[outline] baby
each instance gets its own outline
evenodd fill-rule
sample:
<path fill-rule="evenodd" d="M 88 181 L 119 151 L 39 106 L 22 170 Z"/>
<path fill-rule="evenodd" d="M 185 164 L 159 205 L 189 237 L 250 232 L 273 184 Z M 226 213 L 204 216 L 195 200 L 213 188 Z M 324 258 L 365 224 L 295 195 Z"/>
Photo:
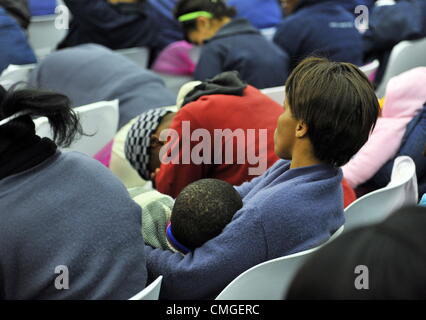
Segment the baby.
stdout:
<path fill-rule="evenodd" d="M 219 235 L 225 227 L 232 219 L 234 215 L 243 205 L 241 197 L 231 184 L 217 179 L 201 179 L 184 188 L 175 201 L 170 197 L 155 191 L 145 192 L 133 198 L 142 208 L 142 233 L 146 244 L 156 248 L 167 249 L 185 254 L 193 251 L 209 240 Z"/>

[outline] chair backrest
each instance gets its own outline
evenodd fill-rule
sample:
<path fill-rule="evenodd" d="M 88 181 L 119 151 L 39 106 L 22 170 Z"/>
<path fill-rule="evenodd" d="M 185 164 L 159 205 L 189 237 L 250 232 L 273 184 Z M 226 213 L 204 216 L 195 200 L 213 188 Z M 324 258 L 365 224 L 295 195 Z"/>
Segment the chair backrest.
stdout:
<path fill-rule="evenodd" d="M 104 101 L 76 108 L 73 110 L 79 115 L 81 124 L 84 133 L 89 136 L 83 136 L 72 144 L 69 149 L 72 150 L 84 153 L 92 157 L 97 153 L 112 140 L 118 129 L 119 113 L 119 103 L 118 99 L 113 101 Z M 47 117 L 42 117 L 34 120 L 36 127 L 36 131 L 39 136 L 52 138 L 51 129 Z"/>
<path fill-rule="evenodd" d="M 251 268 L 240 275 L 229 284 L 218 296 L 215 300 L 281 300 L 285 297 L 293 279 L 299 269 L 310 254 L 331 242 L 339 236 L 344 231 L 343 225 L 339 230 L 335 232 L 327 242 L 315 248 L 294 254 L 267 261 Z"/>
<path fill-rule="evenodd" d="M 285 86 L 279 86 L 281 87 L 277 87 L 269 88 L 261 90 L 262 93 L 266 95 L 270 98 L 276 102 L 281 105 L 283 105 L 285 98 Z"/>
<path fill-rule="evenodd" d="M 361 71 L 367 76 L 370 81 L 373 81 L 375 77 L 377 71 L 380 65 L 379 59 L 378 61 L 377 59 L 361 67 L 360 68 Z"/>
<path fill-rule="evenodd" d="M 43 58 L 56 49 L 57 46 L 66 35 L 67 34 L 67 30 L 63 28 L 57 28 L 55 25 L 55 21 L 59 15 L 49 15 L 47 16 L 42 16 L 32 17 L 31 22 L 28 28 L 29 42 L 34 50 L 38 58 Z"/>
<path fill-rule="evenodd" d="M 405 41 L 401 42 L 393 48 L 389 60 L 388 65 L 385 72 L 384 77 L 377 91 L 377 95 L 381 98 L 385 95 L 386 86 L 390 79 L 404 72 L 414 68 L 422 66 L 426 66 L 426 38 L 422 39 L 413 41 Z"/>
<path fill-rule="evenodd" d="M 379 223 L 384 220 L 395 211 L 406 205 L 416 205 L 418 201 L 418 189 L 416 174 L 416 169 L 414 161 L 410 157 L 402 156 L 395 159 L 390 183 L 385 187 L 365 195 L 357 200 L 345 209 L 346 222 L 345 225 L 345 232 L 353 229 L 357 227 L 365 226 Z"/>
<path fill-rule="evenodd" d="M 161 287 L 163 276 L 159 276 L 158 278 L 147 287 L 137 294 L 128 300 L 159 300 L 159 298 Z"/>
<path fill-rule="evenodd" d="M 142 47 L 137 47 L 133 48 L 116 50 L 117 53 L 119 53 L 124 56 L 131 60 L 140 66 L 144 68 L 148 68 L 149 56 L 149 52 L 148 48 Z"/>
<path fill-rule="evenodd" d="M 36 66 L 36 64 L 30 64 L 26 65 L 9 65 L 7 69 L 4 70 L 0 76 L 0 85 L 1 85 L 6 89 L 8 89 L 15 84 L 19 82 L 28 82 L 29 80 L 29 76 L 32 70 L 34 70 Z"/>

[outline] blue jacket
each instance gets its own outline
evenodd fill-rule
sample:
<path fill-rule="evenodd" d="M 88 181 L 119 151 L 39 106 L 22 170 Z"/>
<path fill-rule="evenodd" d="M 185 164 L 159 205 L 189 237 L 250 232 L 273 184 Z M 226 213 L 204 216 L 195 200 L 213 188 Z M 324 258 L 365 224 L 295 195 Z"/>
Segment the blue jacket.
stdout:
<path fill-rule="evenodd" d="M 234 6 L 238 11 L 237 17 L 244 18 L 248 20 L 257 28 L 270 28 L 275 26 L 281 22 L 282 18 L 282 10 L 278 0 L 228 0 L 227 3 L 230 6 Z"/>
<path fill-rule="evenodd" d="M 289 63 L 289 59 L 286 53 L 264 37 L 246 19 L 234 19 L 219 30 L 217 34 L 203 45 L 200 58 L 194 74 L 194 79 L 202 81 L 212 78 L 218 74 L 227 71 L 238 71 L 242 79 L 258 89 L 284 85 L 288 75 Z"/>
<path fill-rule="evenodd" d="M 55 14 L 55 10 L 56 6 L 57 5 L 56 0 L 29 0 L 29 3 L 32 16 L 49 15 Z"/>
<path fill-rule="evenodd" d="M 285 18 L 279 26 L 274 38 L 275 43 L 288 53 L 291 59 L 292 69 L 303 59 L 313 54 L 324 56 L 334 61 L 345 62 L 349 62 L 358 65 L 363 65 L 362 37 L 355 26 L 355 16 L 341 6 L 341 1 L 333 0 L 300 0 L 300 3 L 293 14 Z"/>
<path fill-rule="evenodd" d="M 141 209 L 131 199 L 125 188 L 111 172 L 100 163 L 80 153 L 57 153 L 36 167 L 0 180 L 0 299 L 24 300 L 43 299 L 129 299 L 145 287 L 147 278 L 143 238 L 140 232 L 141 224 Z M 67 266 L 69 273 L 69 290 L 59 290 L 55 289 L 55 280 L 62 272 L 55 273 L 56 266 Z"/>
<path fill-rule="evenodd" d="M 148 47 L 159 51 L 177 39 L 168 39 L 162 30 L 161 19 L 155 10 L 151 7 L 149 3 L 112 5 L 105 0 L 92 0 L 88 1 L 74 0 L 63 0 L 71 12 L 73 17 L 67 37 L 60 43 L 59 48 L 64 48 L 86 43 L 95 43 L 100 44 L 112 49 L 120 49 L 134 47 Z"/>
<path fill-rule="evenodd" d="M 342 171 L 327 165 L 321 165 L 291 169 L 288 161 L 279 160 L 263 175 L 237 188 L 243 199 L 243 208 L 237 212 L 231 222 L 222 233 L 191 253 L 184 256 L 180 254 L 153 248 L 146 246 L 148 272 L 150 277 L 155 278 L 160 275 L 164 276 L 161 294 L 162 299 L 203 299 L 214 298 L 235 278 L 247 269 L 265 261 L 316 247 L 328 240 L 330 236 L 344 224 L 342 185 Z"/>
<path fill-rule="evenodd" d="M 20 65 L 36 63 L 36 58 L 31 48 L 28 43 L 26 36 L 21 28 L 17 23 L 15 19 L 11 18 L 5 11 L 4 9 L 0 7 L 0 73 L 7 68 L 9 64 L 13 64 Z"/>
<path fill-rule="evenodd" d="M 52 90 L 65 94 L 71 99 L 73 106 L 80 106 L 99 101 L 120 99 L 120 117 L 119 128 L 138 115 L 152 108 L 166 106 L 175 104 L 176 98 L 165 86 L 163 80 L 150 71 L 142 68 L 121 55 L 99 45 L 87 44 L 54 52 L 42 61 L 31 75 L 30 82 L 34 87 Z"/>

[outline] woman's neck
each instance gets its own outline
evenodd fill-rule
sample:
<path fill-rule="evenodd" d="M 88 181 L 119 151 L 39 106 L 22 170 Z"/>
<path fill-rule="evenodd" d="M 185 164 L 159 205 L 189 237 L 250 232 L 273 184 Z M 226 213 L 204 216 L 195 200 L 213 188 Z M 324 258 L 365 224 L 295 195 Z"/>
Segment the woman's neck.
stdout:
<path fill-rule="evenodd" d="M 290 168 L 291 169 L 296 169 L 296 168 L 312 166 L 316 165 L 323 164 L 323 162 L 316 158 L 313 153 L 309 150 L 304 149 L 300 150 L 297 150 L 293 152 Z"/>

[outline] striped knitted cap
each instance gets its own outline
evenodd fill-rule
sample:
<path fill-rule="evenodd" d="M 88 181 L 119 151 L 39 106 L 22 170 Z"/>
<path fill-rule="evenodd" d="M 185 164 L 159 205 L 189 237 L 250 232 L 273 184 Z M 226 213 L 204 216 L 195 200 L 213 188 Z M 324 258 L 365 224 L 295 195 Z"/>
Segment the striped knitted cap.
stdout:
<path fill-rule="evenodd" d="M 150 155 L 151 135 L 155 132 L 165 115 L 166 115 L 172 111 L 162 108 L 150 110 L 140 115 L 137 121 L 133 125 L 129 131 L 126 139 L 125 148 L 125 154 L 127 159 L 135 170 L 136 170 L 143 179 L 150 180 L 150 173 L 149 169 Z"/>

